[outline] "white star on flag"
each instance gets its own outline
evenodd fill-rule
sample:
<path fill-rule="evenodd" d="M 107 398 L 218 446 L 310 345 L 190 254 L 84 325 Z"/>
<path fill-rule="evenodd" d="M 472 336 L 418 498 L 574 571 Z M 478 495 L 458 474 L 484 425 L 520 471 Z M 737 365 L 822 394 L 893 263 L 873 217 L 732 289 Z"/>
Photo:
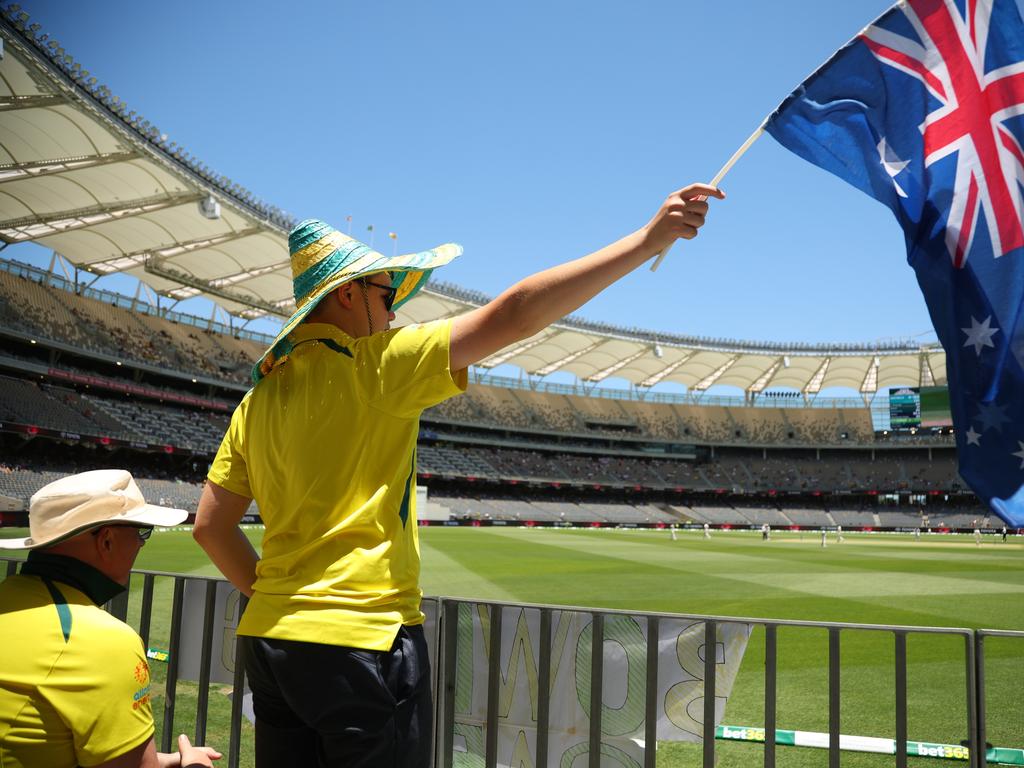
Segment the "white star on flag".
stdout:
<path fill-rule="evenodd" d="M 980 447 L 980 438 L 981 434 L 973 430 L 973 424 L 965 434 L 967 441 L 967 445 L 975 445 Z"/>
<path fill-rule="evenodd" d="M 895 177 L 911 162 L 907 160 L 901 160 L 887 144 L 884 136 L 877 145 L 881 164 L 883 168 L 892 180 L 897 194 L 901 197 L 906 198 L 907 194 L 900 186 Z"/>
<path fill-rule="evenodd" d="M 972 315 L 971 320 L 971 327 L 961 329 L 967 336 L 964 347 L 974 346 L 976 354 L 980 356 L 981 347 L 994 347 L 992 340 L 992 336 L 1000 330 L 997 327 L 990 327 L 991 315 L 984 319 L 980 324 Z"/>
<path fill-rule="evenodd" d="M 1005 413 L 1006 408 L 993 402 L 992 404 L 980 403 L 979 406 L 978 419 L 981 423 L 983 432 L 989 428 L 993 428 L 1000 433 L 1002 425 L 1009 422 L 1010 420 Z"/>
<path fill-rule="evenodd" d="M 1024 469 L 1024 441 L 1018 441 L 1020 450 L 1011 454 L 1016 457 L 1021 458 L 1021 469 Z"/>

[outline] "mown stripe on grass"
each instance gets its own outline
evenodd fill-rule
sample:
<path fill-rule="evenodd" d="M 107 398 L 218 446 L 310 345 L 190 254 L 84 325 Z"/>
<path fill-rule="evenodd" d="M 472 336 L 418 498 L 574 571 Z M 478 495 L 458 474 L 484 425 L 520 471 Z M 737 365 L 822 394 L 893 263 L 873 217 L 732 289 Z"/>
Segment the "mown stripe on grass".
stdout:
<path fill-rule="evenodd" d="M 421 541 L 421 585 L 425 594 L 434 596 L 451 597 L 463 597 L 510 602 L 518 601 L 517 596 L 477 571 L 466 567 L 440 549 Z"/>

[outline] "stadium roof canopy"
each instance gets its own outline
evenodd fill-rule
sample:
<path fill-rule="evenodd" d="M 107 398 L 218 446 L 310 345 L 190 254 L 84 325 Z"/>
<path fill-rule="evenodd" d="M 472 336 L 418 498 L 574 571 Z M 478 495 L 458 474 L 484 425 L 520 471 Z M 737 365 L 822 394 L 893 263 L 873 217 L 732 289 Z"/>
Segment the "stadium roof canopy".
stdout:
<path fill-rule="evenodd" d="M 203 294 L 243 321 L 269 316 L 288 317 L 294 309 L 286 238 L 294 219 L 208 167 L 173 142 L 96 79 L 13 5 L 0 14 L 3 54 L 0 64 L 0 238 L 5 244 L 31 242 L 50 248 L 80 269 L 97 276 L 120 273 L 132 275 L 172 302 Z M 789 344 L 694 337 L 632 329 L 569 318 L 536 336 L 482 362 L 484 369 L 507 363 L 538 377 L 566 371 L 591 384 L 616 376 L 642 388 L 675 381 L 698 393 L 714 385 L 731 385 L 751 393 L 790 387 L 812 396 L 828 387 L 849 387 L 868 395 L 888 386 L 945 384 L 945 352 L 936 344 Z M 455 315 L 488 300 L 482 294 L 434 282 L 400 312 L 399 322 L 418 322 Z"/>

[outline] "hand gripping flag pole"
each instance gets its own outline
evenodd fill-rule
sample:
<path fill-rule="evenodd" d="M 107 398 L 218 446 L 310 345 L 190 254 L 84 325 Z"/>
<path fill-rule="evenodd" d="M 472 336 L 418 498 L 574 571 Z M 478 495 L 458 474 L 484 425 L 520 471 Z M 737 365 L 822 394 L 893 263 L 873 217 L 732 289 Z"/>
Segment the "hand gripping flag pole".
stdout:
<path fill-rule="evenodd" d="M 727 173 L 737 161 L 752 145 L 763 132 L 764 128 L 764 123 L 762 123 L 730 158 L 714 177 L 709 184 L 710 186 L 717 187 Z M 650 268 L 652 272 L 656 270 L 671 248 L 671 244 L 657 254 L 656 258 Z M 702 195 L 695 198 L 702 201 L 706 197 Z"/>

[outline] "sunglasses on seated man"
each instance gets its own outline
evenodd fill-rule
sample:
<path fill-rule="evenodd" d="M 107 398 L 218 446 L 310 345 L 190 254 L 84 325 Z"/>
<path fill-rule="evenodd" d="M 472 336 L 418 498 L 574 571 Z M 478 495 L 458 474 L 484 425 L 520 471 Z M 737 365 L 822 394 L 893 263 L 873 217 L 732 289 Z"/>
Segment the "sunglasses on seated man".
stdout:
<path fill-rule="evenodd" d="M 153 532 L 153 526 L 142 526 L 126 524 L 109 524 L 100 526 L 92 530 L 93 536 L 98 535 L 103 528 L 110 527 L 130 527 L 135 529 L 140 542 L 144 543 L 149 540 Z"/>

